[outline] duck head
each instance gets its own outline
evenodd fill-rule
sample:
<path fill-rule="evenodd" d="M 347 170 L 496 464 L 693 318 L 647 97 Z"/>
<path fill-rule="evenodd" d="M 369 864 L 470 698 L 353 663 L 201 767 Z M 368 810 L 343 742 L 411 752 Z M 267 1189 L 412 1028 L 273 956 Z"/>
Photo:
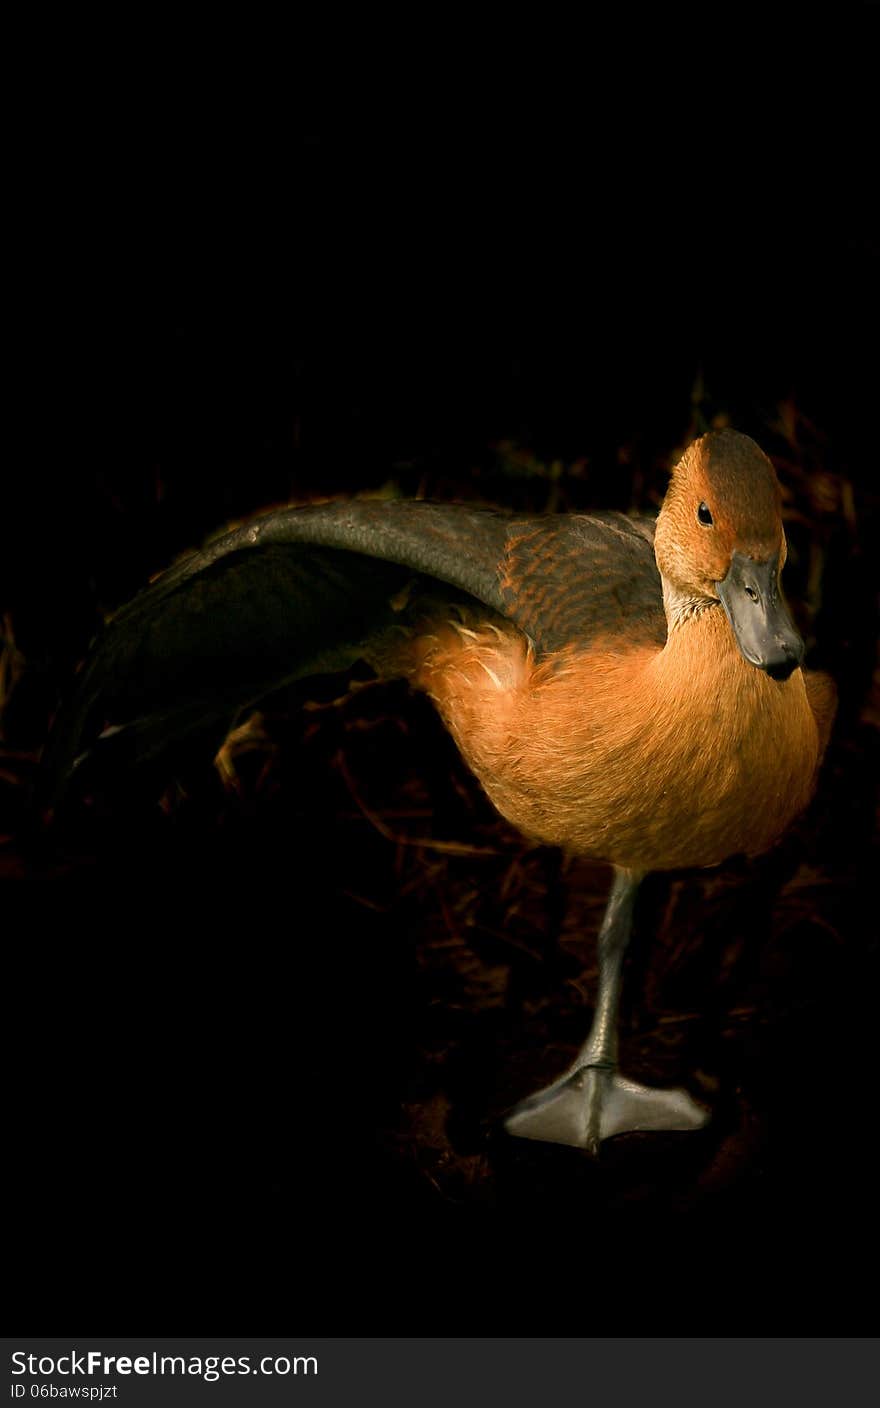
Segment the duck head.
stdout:
<path fill-rule="evenodd" d="M 781 593 L 780 575 L 786 556 L 779 483 L 770 460 L 749 437 L 731 430 L 718 430 L 705 435 L 691 444 L 676 467 L 657 522 L 654 550 L 663 581 L 664 599 L 671 627 L 699 611 L 721 604 L 743 657 L 752 665 L 778 680 L 786 680 L 802 662 L 805 648 Z"/>

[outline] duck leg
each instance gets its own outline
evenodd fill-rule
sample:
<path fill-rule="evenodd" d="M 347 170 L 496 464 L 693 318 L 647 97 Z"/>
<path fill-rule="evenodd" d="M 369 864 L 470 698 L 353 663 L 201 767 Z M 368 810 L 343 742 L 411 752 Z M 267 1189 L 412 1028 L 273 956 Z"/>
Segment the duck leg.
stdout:
<path fill-rule="evenodd" d="M 617 1025 L 623 956 L 630 937 L 635 900 L 642 874 L 617 868 L 599 936 L 599 988 L 593 1021 L 588 1038 L 570 1068 L 560 1079 L 519 1104 L 505 1122 L 507 1130 L 514 1135 L 535 1140 L 562 1143 L 597 1154 L 600 1141 L 624 1132 L 646 1130 L 687 1130 L 701 1127 L 709 1116 L 683 1089 L 655 1090 L 636 1084 L 617 1073 L 618 1042 Z"/>

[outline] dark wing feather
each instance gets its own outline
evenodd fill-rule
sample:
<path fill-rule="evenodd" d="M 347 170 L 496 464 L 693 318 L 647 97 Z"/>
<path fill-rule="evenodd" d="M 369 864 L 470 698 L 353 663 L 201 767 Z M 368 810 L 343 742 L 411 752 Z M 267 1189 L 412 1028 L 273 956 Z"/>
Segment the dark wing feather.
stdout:
<path fill-rule="evenodd" d="M 240 710 L 289 680 L 349 663 L 374 636 L 398 618 L 392 601 L 415 574 L 460 590 L 522 627 L 542 653 L 638 622 L 662 639 L 665 632 L 657 573 L 646 537 L 623 516 L 514 519 L 490 510 L 407 501 L 351 501 L 272 512 L 220 537 L 168 571 L 116 615 L 95 644 L 54 727 L 44 755 L 39 802 L 44 809 L 56 805 L 79 762 L 99 735 L 124 733 L 135 759 L 149 758 L 174 739 L 211 725 L 226 727 Z"/>
<path fill-rule="evenodd" d="M 652 550 L 653 524 L 650 520 L 631 520 L 620 513 L 590 516 L 562 515 L 511 525 L 503 567 L 502 592 L 505 613 L 530 636 L 541 655 L 613 634 L 662 644 L 667 637 L 661 585 Z"/>

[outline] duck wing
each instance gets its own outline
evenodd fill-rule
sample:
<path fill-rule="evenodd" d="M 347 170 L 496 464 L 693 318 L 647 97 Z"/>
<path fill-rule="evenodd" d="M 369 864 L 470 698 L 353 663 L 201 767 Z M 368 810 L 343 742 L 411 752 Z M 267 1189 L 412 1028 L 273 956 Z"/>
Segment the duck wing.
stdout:
<path fill-rule="evenodd" d="M 620 515 L 559 515 L 538 519 L 513 518 L 493 510 L 421 502 L 356 500 L 273 511 L 226 533 L 164 573 L 111 619 L 95 642 L 55 720 L 41 765 L 36 804 L 45 812 L 57 808 L 75 774 L 100 748 L 126 746 L 126 761 L 143 761 L 159 754 L 171 741 L 203 731 L 220 738 L 239 712 L 282 685 L 310 674 L 343 668 L 363 653 L 369 641 L 401 619 L 402 601 L 414 576 L 464 593 L 523 629 L 541 655 L 609 631 L 646 630 L 661 641 L 666 637 L 660 586 L 647 529 Z"/>
<path fill-rule="evenodd" d="M 666 621 L 662 603 L 662 587 L 653 552 L 653 520 L 633 519 L 618 513 L 587 515 L 560 515 L 511 524 L 501 569 L 502 611 L 531 638 L 539 657 L 556 651 L 616 635 L 663 644 L 666 638 Z"/>

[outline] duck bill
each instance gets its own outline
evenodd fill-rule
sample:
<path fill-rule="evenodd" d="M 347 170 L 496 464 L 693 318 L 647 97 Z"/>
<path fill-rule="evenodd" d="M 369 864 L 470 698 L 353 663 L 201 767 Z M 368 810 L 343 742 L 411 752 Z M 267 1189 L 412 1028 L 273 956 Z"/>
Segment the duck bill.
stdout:
<path fill-rule="evenodd" d="M 730 568 L 724 579 L 716 584 L 716 589 L 735 636 L 740 651 L 748 662 L 777 680 L 786 680 L 803 661 L 804 643 L 794 624 L 779 588 L 778 555 L 761 563 L 735 550 L 732 556 Z"/>

